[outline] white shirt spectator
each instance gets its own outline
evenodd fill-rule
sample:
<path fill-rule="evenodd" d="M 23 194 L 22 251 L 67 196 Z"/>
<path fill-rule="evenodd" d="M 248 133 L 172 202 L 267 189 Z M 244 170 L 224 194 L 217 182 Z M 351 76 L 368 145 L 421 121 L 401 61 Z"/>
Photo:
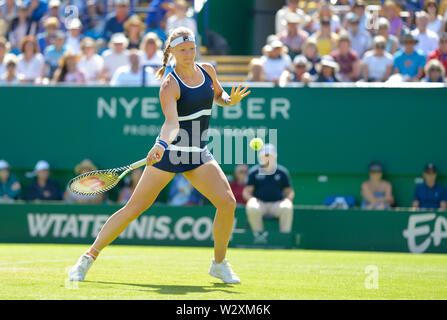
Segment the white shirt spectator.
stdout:
<path fill-rule="evenodd" d="M 81 52 L 80 41 L 81 41 L 80 37 L 75 38 L 70 35 L 67 35 L 66 42 L 65 41 L 66 50 L 72 52 L 76 54 L 78 54 Z"/>
<path fill-rule="evenodd" d="M 139 71 L 137 73 L 133 73 L 130 67 L 130 65 L 126 65 L 119 68 L 117 70 L 114 74 L 110 82 L 110 85 L 115 86 L 141 86 L 143 81 L 142 77 L 143 73 L 142 72 L 142 68 L 139 68 Z M 155 85 L 160 83 L 155 79 L 154 69 L 147 67 L 146 70 L 146 85 Z"/>
<path fill-rule="evenodd" d="M 434 22 L 429 22 L 427 26 L 427 30 L 428 29 L 432 31 L 438 35 L 440 34 L 441 27 L 442 25 L 442 17 L 438 15 L 436 19 L 436 20 L 432 21 Z M 446 11 L 447 13 L 447 10 Z"/>
<path fill-rule="evenodd" d="M 12 81 L 8 82 L 7 79 L 7 74 L 5 73 L 1 75 L 0 76 L 0 85 L 19 85 L 21 80 L 19 76 L 17 74 L 15 77 Z"/>
<path fill-rule="evenodd" d="M 6 67 L 4 63 L 4 61 L 0 61 L 0 75 L 4 74 L 6 71 Z"/>
<path fill-rule="evenodd" d="M 78 63 L 78 69 L 84 73 L 87 79 L 87 83 L 90 84 L 96 83 L 96 78 L 99 73 L 103 70 L 104 66 L 104 59 L 100 56 L 98 54 L 94 54 L 89 60 L 85 55 L 81 57 L 80 61 Z"/>
<path fill-rule="evenodd" d="M 359 29 L 356 35 L 355 35 L 350 31 L 349 30 L 349 34 L 351 38 L 351 48 L 358 54 L 359 58 L 362 58 L 363 54 L 371 47 L 372 41 L 371 37 L 368 32 L 362 31 L 359 27 Z"/>
<path fill-rule="evenodd" d="M 280 77 L 283 71 L 287 69 L 291 70 L 292 66 L 292 61 L 289 55 L 283 54 L 280 58 L 276 59 L 272 59 L 267 56 L 262 56 L 260 60 L 263 66 L 264 72 L 268 81 L 279 80 Z"/>
<path fill-rule="evenodd" d="M 389 53 L 385 51 L 383 56 L 378 56 L 374 55 L 374 51 L 372 50 L 365 53 L 362 63 L 368 67 L 369 74 L 369 78 L 372 79 L 381 81 L 384 77 L 386 73 L 388 67 L 393 65 L 393 56 Z"/>
<path fill-rule="evenodd" d="M 438 45 L 439 39 L 437 34 L 432 31 L 428 29 L 427 28 L 425 33 L 421 33 L 420 34 L 419 29 L 416 29 L 411 32 L 414 36 L 418 41 L 418 42 L 415 47 L 415 50 L 420 50 L 426 57 L 432 51 L 438 49 Z"/>
<path fill-rule="evenodd" d="M 27 62 L 24 58 L 24 54 L 20 54 L 18 57 L 17 72 L 23 79 L 28 80 L 40 78 L 42 76 L 42 72 L 45 61 L 43 56 L 41 53 L 37 53 Z"/>
<path fill-rule="evenodd" d="M 166 24 L 167 35 L 168 34 L 174 29 L 178 27 L 186 27 L 192 30 L 195 35 L 197 35 L 197 26 L 196 21 L 192 18 L 188 17 L 180 18 L 175 15 L 168 17 Z"/>
<path fill-rule="evenodd" d="M 284 6 L 284 7 L 277 11 L 276 15 L 275 16 L 275 34 L 278 34 L 283 31 L 287 30 L 287 25 L 286 16 L 289 11 L 290 13 L 290 10 L 288 6 Z M 302 19 L 304 21 L 305 14 L 303 10 L 302 10 L 298 8 L 297 9 L 295 13 L 299 15 Z"/>
<path fill-rule="evenodd" d="M 110 77 L 111 76 L 113 76 L 117 69 L 128 64 L 129 59 L 128 56 L 128 50 L 124 51 L 120 54 L 116 54 L 113 50 L 109 49 L 102 54 L 104 61 L 104 66 L 108 69 Z"/>
<path fill-rule="evenodd" d="M 164 56 L 162 51 L 161 50 L 157 50 L 153 56 L 149 59 L 148 59 L 146 54 L 143 54 L 142 56 L 142 60 L 141 64 L 144 65 L 157 65 L 162 66 L 163 64 L 163 60 Z"/>

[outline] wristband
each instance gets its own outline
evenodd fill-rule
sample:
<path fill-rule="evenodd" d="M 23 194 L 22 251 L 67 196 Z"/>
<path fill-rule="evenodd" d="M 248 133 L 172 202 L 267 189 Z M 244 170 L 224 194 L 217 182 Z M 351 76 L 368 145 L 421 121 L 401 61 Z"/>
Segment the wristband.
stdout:
<path fill-rule="evenodd" d="M 155 144 L 160 145 L 165 151 L 168 147 L 168 144 L 164 141 L 158 138 L 157 137 Z"/>

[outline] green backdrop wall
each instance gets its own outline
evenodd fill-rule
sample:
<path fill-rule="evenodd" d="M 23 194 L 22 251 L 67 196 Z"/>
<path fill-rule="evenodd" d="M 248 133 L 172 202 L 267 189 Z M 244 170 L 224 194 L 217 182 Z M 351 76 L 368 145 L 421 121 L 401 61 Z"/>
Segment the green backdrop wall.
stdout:
<path fill-rule="evenodd" d="M 394 251 L 420 253 L 425 252 L 447 253 L 447 212 L 433 212 L 334 210 L 295 208 L 292 234 L 279 234 L 277 219 L 265 222 L 265 232 L 254 234 L 249 230 L 244 208 L 236 208 L 235 221 L 230 246 L 235 247 L 290 248 L 337 250 L 357 250 Z M 0 242 L 49 243 L 91 243 L 108 217 L 121 207 L 117 206 L 48 204 L 0 204 Z M 212 230 L 215 208 L 211 206 L 195 207 L 179 207 L 153 206 L 132 223 L 127 228 L 114 243 L 119 244 L 213 246 Z"/>
<path fill-rule="evenodd" d="M 410 206 L 416 177 L 420 177 L 425 162 L 432 161 L 439 165 L 440 181 L 444 183 L 447 169 L 446 133 L 445 126 L 447 115 L 447 88 L 252 88 L 252 93 L 239 105 L 226 108 L 214 107 L 210 126 L 223 132 L 224 129 L 257 129 L 276 130 L 279 162 L 288 168 L 293 176 L 297 195 L 296 204 L 321 204 L 327 193 L 338 193 L 359 195 L 361 181 L 367 178 L 366 168 L 373 159 L 382 162 L 388 179 L 395 183 L 395 195 L 400 206 Z M 56 174 L 61 176 L 61 182 L 71 175 L 74 166 L 85 158 L 90 158 L 101 168 L 110 168 L 124 165 L 145 157 L 159 131 L 163 121 L 158 95 L 158 88 L 119 88 L 97 87 L 84 88 L 60 87 L 1 87 L 0 128 L 3 137 L 0 158 L 7 159 L 19 175 L 33 167 L 37 160 L 44 159 L 50 162 Z M 237 153 L 233 149 L 232 164 L 221 164 L 226 173 L 233 170 Z M 244 162 L 247 162 L 250 151 L 244 142 Z M 221 151 L 221 161 L 229 153 L 223 149 L 225 142 L 223 137 Z"/>

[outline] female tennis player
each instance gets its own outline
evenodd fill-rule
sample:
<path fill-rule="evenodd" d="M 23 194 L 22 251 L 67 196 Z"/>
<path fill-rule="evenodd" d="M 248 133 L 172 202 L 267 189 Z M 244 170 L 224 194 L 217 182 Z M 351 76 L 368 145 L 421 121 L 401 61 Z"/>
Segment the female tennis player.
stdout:
<path fill-rule="evenodd" d="M 225 175 L 202 139 L 202 134 L 208 127 L 213 101 L 218 105 L 225 107 L 236 104 L 249 94 L 248 88 L 241 85 L 232 88 L 230 96 L 225 92 L 218 81 L 214 67 L 206 62 L 200 65 L 195 62 L 196 45 L 193 31 L 184 27 L 173 29 L 165 45 L 163 66 L 156 74 L 160 79 L 164 74 L 166 66 L 171 55 L 175 58 L 176 66 L 163 80 L 160 90 L 160 102 L 165 119 L 154 145 L 148 153 L 146 166 L 142 176 L 127 204 L 111 216 L 105 223 L 92 246 L 83 254 L 69 272 L 69 279 L 75 281 L 83 281 L 87 272 L 101 251 L 121 234 L 130 223 L 150 207 L 161 191 L 177 173 L 182 173 L 200 193 L 204 195 L 217 209 L 213 225 L 214 247 L 214 258 L 208 273 L 226 283 L 240 283 L 240 280 L 234 272 L 225 257 L 233 225 L 236 201 Z"/>

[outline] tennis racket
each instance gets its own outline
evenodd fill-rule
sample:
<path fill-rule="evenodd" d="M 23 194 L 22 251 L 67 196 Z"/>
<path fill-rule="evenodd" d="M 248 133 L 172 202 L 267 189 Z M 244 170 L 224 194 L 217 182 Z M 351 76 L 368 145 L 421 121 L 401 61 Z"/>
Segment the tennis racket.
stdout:
<path fill-rule="evenodd" d="M 126 175 L 133 170 L 146 164 L 146 159 L 142 159 L 127 166 L 112 169 L 91 171 L 77 176 L 69 181 L 69 189 L 73 192 L 77 194 L 84 195 L 96 195 L 107 191 L 115 187 L 122 178 Z"/>

